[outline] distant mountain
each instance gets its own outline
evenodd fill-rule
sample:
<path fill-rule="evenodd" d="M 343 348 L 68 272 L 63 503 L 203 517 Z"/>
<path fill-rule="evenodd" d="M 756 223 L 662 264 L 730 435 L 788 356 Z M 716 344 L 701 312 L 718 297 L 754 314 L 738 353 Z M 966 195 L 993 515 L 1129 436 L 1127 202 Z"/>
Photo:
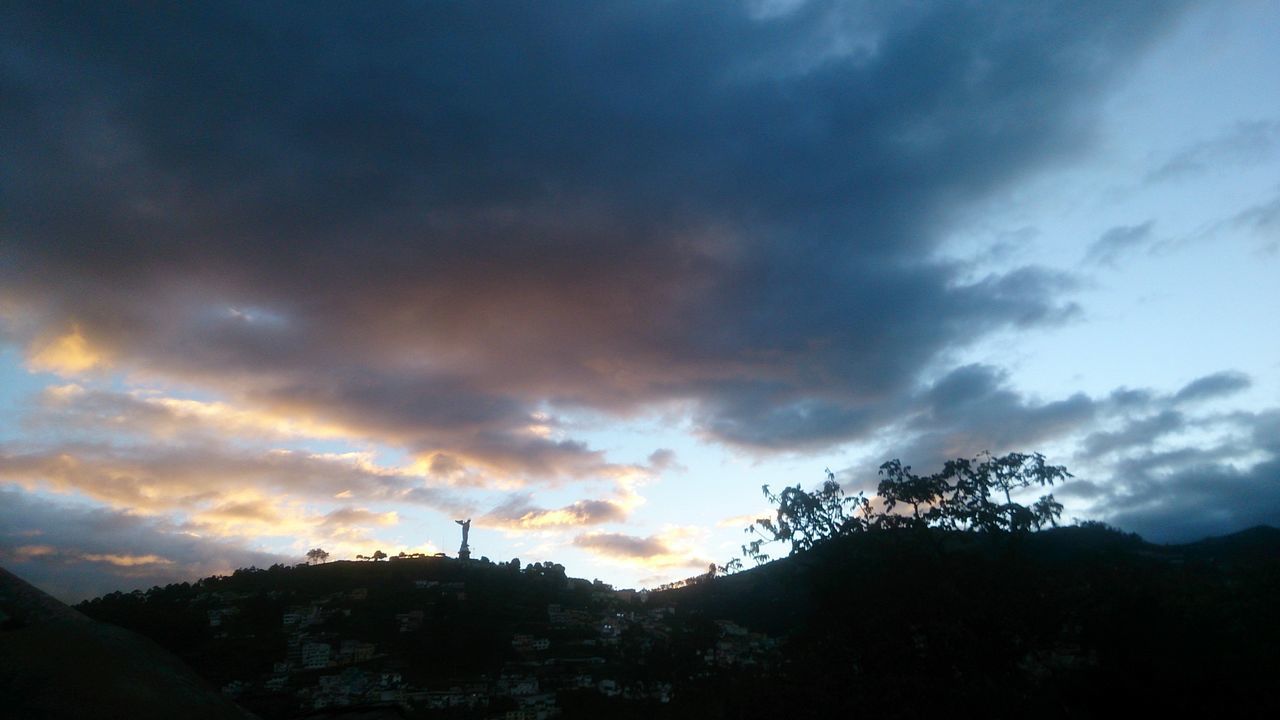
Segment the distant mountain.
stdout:
<path fill-rule="evenodd" d="M 647 594 L 569 578 L 561 566 L 413 558 L 238 571 L 231 576 L 107 596 L 77 606 L 88 615 L 140 631 L 182 657 L 204 677 L 263 718 L 346 717 L 463 718 L 629 718 L 924 717 L 1096 717 L 1200 714 L 1215 717 L 1280 717 L 1280 703 L 1269 689 L 1280 660 L 1280 531 L 1267 527 L 1184 545 L 1158 545 L 1096 524 L 1017 536 L 903 530 L 868 532 L 821 543 L 811 550 L 725 577 L 702 577 L 680 589 Z"/>
<path fill-rule="evenodd" d="M 1254 558 L 1259 559 L 1275 558 L 1280 547 L 1280 528 L 1260 525 L 1230 535 L 1208 538 L 1181 546 L 1173 546 L 1185 552 L 1196 554 L 1218 554 L 1234 559 Z"/>
<path fill-rule="evenodd" d="M 243 720 L 253 717 L 217 693 L 180 660 L 151 641 L 123 628 L 96 622 L 66 606 L 7 571 L 0 569 L 0 699 L 0 717 L 31 719 L 149 719 L 189 718 L 204 720 Z"/>

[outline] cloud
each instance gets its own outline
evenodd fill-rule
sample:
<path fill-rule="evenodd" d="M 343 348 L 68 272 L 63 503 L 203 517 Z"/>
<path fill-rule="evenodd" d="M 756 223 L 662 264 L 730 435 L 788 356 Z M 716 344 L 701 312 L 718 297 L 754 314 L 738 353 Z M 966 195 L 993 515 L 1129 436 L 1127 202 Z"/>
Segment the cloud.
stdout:
<path fill-rule="evenodd" d="M 648 465 L 655 474 L 659 474 L 669 470 L 680 471 L 682 472 L 688 469 L 679 463 L 675 451 L 667 448 L 661 448 L 652 452 L 647 459 Z"/>
<path fill-rule="evenodd" d="M 617 533 L 595 533 L 579 536 L 574 539 L 575 545 L 606 556 L 644 559 L 670 554 L 670 549 L 657 537 L 638 537 Z"/>
<path fill-rule="evenodd" d="M 1166 410 L 1156 415 L 1142 418 L 1127 424 L 1122 430 L 1113 432 L 1096 432 L 1089 435 L 1084 439 L 1082 452 L 1087 456 L 1096 457 L 1109 453 L 1138 447 L 1143 449 L 1150 446 L 1159 438 L 1183 430 L 1186 425 L 1186 419 L 1180 412 Z"/>
<path fill-rule="evenodd" d="M 1272 411 L 1257 414 L 1243 413 L 1229 420 L 1244 427 L 1247 434 L 1228 437 L 1223 441 L 1165 451 L 1150 451 L 1131 456 L 1117 464 L 1108 482 L 1098 482 L 1091 507 L 1096 516 L 1157 542 L 1183 542 L 1263 524 L 1276 525 L 1280 520 L 1280 447 L 1273 432 L 1280 424 L 1280 412 Z"/>
<path fill-rule="evenodd" d="M 1148 181 L 1162 181 L 1182 178 L 1219 169 L 1256 163 L 1271 153 L 1280 137 L 1280 122 L 1264 120 L 1239 121 L 1212 138 L 1193 143 L 1180 149 L 1147 176 Z"/>
<path fill-rule="evenodd" d="M 1280 195 L 1277 195 L 1273 200 L 1251 206 L 1237 213 L 1227 220 L 1226 224 L 1233 227 L 1246 229 L 1262 237 L 1265 243 L 1263 250 L 1267 252 L 1274 252 L 1280 245 Z"/>
<path fill-rule="evenodd" d="M 510 532 L 552 530 L 597 525 L 625 521 L 634 509 L 646 501 L 636 489 L 645 477 L 641 469 L 637 467 L 636 474 L 618 476 L 613 483 L 613 497 L 602 499 L 582 499 L 556 509 L 538 507 L 530 493 L 514 494 L 480 518 L 484 525 L 499 527 Z M 663 449 L 650 454 L 649 470 L 655 473 L 676 465 L 674 452 Z"/>
<path fill-rule="evenodd" d="M 1080 393 L 1058 400 L 1042 401 L 1026 397 L 1008 386 L 1008 372 L 989 365 L 971 364 L 954 369 L 923 390 L 912 401 L 903 430 L 909 440 L 894 453 L 920 467 L 930 467 L 956 457 L 969 456 L 983 450 L 998 454 L 1013 451 L 1025 451 L 1048 441 L 1072 434 L 1094 422 L 1102 410 L 1098 401 Z"/>
<path fill-rule="evenodd" d="M 580 500 L 558 509 L 543 509 L 532 504 L 532 498 L 526 494 L 511 497 L 485 515 L 483 521 L 487 524 L 511 529 L 536 530 L 584 526 L 623 521 L 629 515 L 629 509 L 620 503 L 609 500 Z"/>
<path fill-rule="evenodd" d="M 1096 399 L 1080 393 L 1061 399 L 1039 400 L 1011 388 L 1005 372 L 989 365 L 971 364 L 953 369 L 922 389 L 902 409 L 906 420 L 885 429 L 893 445 L 882 445 L 856 464 L 840 470 L 836 476 L 849 491 L 876 491 L 878 464 L 893 456 L 925 473 L 937 470 L 948 458 L 971 457 L 978 452 L 1047 451 L 1051 463 L 1066 463 L 1076 476 L 1052 491 L 1068 504 L 1068 514 L 1102 519 L 1157 541 L 1180 541 L 1237 531 L 1256 524 L 1280 524 L 1280 485 L 1275 471 L 1280 452 L 1280 411 L 1222 413 L 1201 405 L 1200 401 L 1240 392 L 1252 384 L 1248 376 L 1231 370 L 1208 374 L 1170 393 L 1147 388 L 1119 388 Z"/>
<path fill-rule="evenodd" d="M 180 582 L 249 566 L 266 567 L 277 562 L 295 562 L 295 559 L 255 550 L 237 541 L 194 536 L 161 519 L 138 516 L 131 513 L 53 501 L 16 490 L 0 489 L 0 562 L 65 602 L 74 602 L 108 592 L 145 589 L 154 585 Z"/>
<path fill-rule="evenodd" d="M 759 519 L 769 517 L 774 513 L 771 509 L 765 509 L 758 512 L 736 515 L 723 518 L 716 522 L 716 527 L 729 528 L 740 530 L 750 526 Z"/>
<path fill-rule="evenodd" d="M 1274 460 L 1243 470 L 1227 465 L 1212 465 L 1189 469 L 1159 478 L 1143 477 L 1129 486 L 1127 494 L 1108 493 L 1104 502 L 1096 505 L 1108 522 L 1137 533 L 1154 542 L 1187 542 L 1259 525 L 1276 526 L 1280 519 L 1280 491 L 1275 480 L 1280 474 L 1280 463 Z"/>
<path fill-rule="evenodd" d="M 682 528 L 669 528 L 660 534 L 641 537 L 621 533 L 593 532 L 578 535 L 573 540 L 573 545 L 599 556 L 613 560 L 654 569 L 705 569 L 710 563 L 696 548 L 696 540 L 701 531 Z"/>
<path fill-rule="evenodd" d="M 1199 378 L 1187 384 L 1174 395 L 1173 402 L 1178 403 L 1193 402 L 1231 395 L 1249 388 L 1253 382 L 1246 374 L 1233 371 L 1223 371 Z"/>
<path fill-rule="evenodd" d="M 864 436 L 940 353 L 1001 329 L 1061 322 L 1075 312 L 1059 276 L 1028 267 L 965 285 L 963 268 L 927 259 L 959 209 L 1080 148 L 1098 89 L 1177 14 L 1173 5 L 1098 9 L 1068 2 L 1051 13 L 939 3 L 866 10 L 822 2 L 762 15 L 738 6 L 647 5 L 573 8 L 540 3 L 508 6 L 404 6 L 375 21 L 350 7 L 305 13 L 222 6 L 160 14 L 144 9 L 72 13 L 39 4 L 12 13 L 0 75 L 11 99 L 3 113 L 12 170 L 2 297 L 23 318 L 6 332 L 25 341 L 77 326 L 87 345 L 132 376 L 199 387 L 251 415 L 222 419 L 249 427 L 260 417 L 290 417 L 399 445 L 421 456 L 448 455 L 475 477 L 511 482 L 584 480 L 611 469 L 602 452 L 554 431 L 556 414 L 582 408 L 624 416 L 683 402 L 706 438 L 763 451 L 826 447 Z M 334 49 L 333 28 L 342 28 L 349 44 Z"/>
<path fill-rule="evenodd" d="M 399 520 L 398 515 L 394 512 L 377 513 L 363 508 L 349 507 L 343 507 L 325 514 L 324 524 L 331 526 L 389 526 L 397 524 Z"/>
<path fill-rule="evenodd" d="M 584 439 L 587 425 L 663 415 L 705 440 L 748 454 L 811 452 L 894 436 L 897 453 L 921 466 L 950 457 L 1089 438 L 1102 473 L 1206 420 L 1194 400 L 1232 391 L 1231 376 L 1189 385 L 1180 399 L 1150 388 L 1043 399 L 1018 392 L 999 367 L 949 365 L 958 352 L 998 333 L 1058 326 L 1079 319 L 1078 277 L 1002 257 L 998 273 L 936 254 L 976 205 L 1089 148 L 1100 93 L 1179 15 L 1180 4 L 1063 3 L 1029 13 L 1023 5 L 801 3 L 771 10 L 727 4 L 592 4 L 587 8 L 550 3 L 402 5 L 371 14 L 353 5 L 292 10 L 223 4 L 158 10 L 30 5 L 6 14 L 0 59 L 0 141 L 7 208 L 0 221 L 0 338 L 34 369 L 68 377 L 30 402 L 24 423 L 0 450 L 0 478 L 35 492 L 54 488 L 211 537 L 302 530 L 356 547 L 411 502 L 514 532 L 577 533 L 577 546 L 605 557 L 678 568 L 701 556 L 695 536 L 605 533 L 630 517 L 645 481 L 683 469 L 668 449 L 636 464 Z M 1197 171 L 1275 130 L 1240 126 L 1217 141 L 1185 149 L 1156 171 L 1170 177 Z M 1152 221 L 1109 229 L 1090 247 L 1087 262 L 1109 264 L 1151 242 Z M 88 554 L 184 561 L 165 552 L 95 546 Z M 1233 221 L 1266 233 L 1276 215 L 1262 203 Z M 1226 464 L 1258 451 L 1243 441 Z M 64 547 L 29 537 L 21 547 Z"/>
<path fill-rule="evenodd" d="M 109 445 L 68 444 L 45 450 L 0 446 L 0 480 L 64 492 L 75 491 L 112 505 L 150 512 L 196 508 L 223 499 L 249 487 L 262 492 L 294 493 L 306 497 L 330 497 L 349 491 L 364 499 L 395 499 L 417 484 L 397 471 L 374 469 L 354 458 L 336 458 L 285 450 L 247 452 L 212 446 L 163 446 L 121 447 Z"/>
<path fill-rule="evenodd" d="M 29 352 L 28 367 L 35 371 L 56 373 L 62 375 L 76 375 L 103 365 L 106 361 L 103 353 L 91 346 L 82 333 L 78 325 L 73 324 L 65 334 L 46 341 L 37 341 Z"/>
<path fill-rule="evenodd" d="M 173 564 L 172 560 L 154 554 L 142 555 L 126 555 L 109 553 L 107 554 L 85 554 L 80 556 L 81 559 L 92 562 L 103 562 L 122 567 L 130 567 L 142 565 L 166 565 Z"/>
<path fill-rule="evenodd" d="M 177 530 L 206 538 L 267 539 L 298 543 L 321 543 L 336 556 L 348 556 L 367 551 L 369 544 L 396 545 L 377 533 L 400 522 L 397 510 L 371 509 L 349 504 L 352 500 L 385 506 L 418 505 L 449 513 L 467 509 L 467 500 L 446 489 L 422 485 L 423 479 L 398 470 L 376 466 L 364 455 L 329 455 L 277 450 L 255 451 L 219 446 L 132 446 L 65 444 L 49 449 L 16 451 L 0 445 L 0 484 L 16 484 L 32 494 L 50 490 L 78 495 L 119 510 L 162 521 Z M 336 499 L 344 502 L 331 510 Z"/>
<path fill-rule="evenodd" d="M 1140 224 L 1113 227 L 1104 232 L 1086 251 L 1085 262 L 1092 264 L 1114 267 L 1121 256 L 1135 251 L 1150 243 L 1152 238 L 1153 219 Z"/>

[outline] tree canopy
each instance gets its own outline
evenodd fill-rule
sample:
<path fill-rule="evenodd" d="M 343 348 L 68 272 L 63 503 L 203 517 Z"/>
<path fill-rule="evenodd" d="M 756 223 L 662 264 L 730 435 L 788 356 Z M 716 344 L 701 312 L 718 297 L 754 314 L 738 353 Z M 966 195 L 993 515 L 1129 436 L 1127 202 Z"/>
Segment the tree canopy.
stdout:
<path fill-rule="evenodd" d="M 1050 486 L 1072 476 L 1064 466 L 1050 465 L 1040 453 L 1011 453 L 997 457 L 985 452 L 973 458 L 949 459 L 940 472 L 920 476 L 896 459 L 881 464 L 876 498 L 868 498 L 862 493 L 848 495 L 829 469 L 820 488 L 807 492 L 799 483 L 775 493 L 766 485 L 761 488 L 766 499 L 776 507 L 774 517 L 760 518 L 745 530 L 754 537 L 742 547 L 743 554 L 763 563 L 771 558 L 762 549 L 767 542 L 789 543 L 792 555 L 828 539 L 860 532 L 916 528 L 1018 534 L 1056 524 L 1063 508 L 1049 492 L 1027 507 L 1013 498 L 1027 488 Z"/>

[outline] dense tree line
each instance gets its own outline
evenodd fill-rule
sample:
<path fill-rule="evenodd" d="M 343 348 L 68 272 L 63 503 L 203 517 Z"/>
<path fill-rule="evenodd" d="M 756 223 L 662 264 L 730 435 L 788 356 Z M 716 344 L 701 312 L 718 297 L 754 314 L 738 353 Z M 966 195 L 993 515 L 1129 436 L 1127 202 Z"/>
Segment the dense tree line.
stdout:
<path fill-rule="evenodd" d="M 810 493 L 798 484 L 774 493 L 766 484 L 762 489 L 765 497 L 776 509 L 774 518 L 761 518 L 746 529 L 754 538 L 742 547 L 743 554 L 761 563 L 771 558 L 762 548 L 771 541 L 789 544 L 791 554 L 808 549 L 825 540 L 868 531 L 931 528 L 980 532 L 1021 534 L 1050 525 L 1056 525 L 1063 509 L 1050 492 L 1028 506 L 1015 501 L 1014 496 L 1026 488 L 1050 486 L 1071 476 L 1064 466 L 1050 465 L 1042 454 L 1011 453 L 997 457 L 984 453 L 971 459 L 963 458 L 947 461 L 940 472 L 921 476 L 895 458 L 880 466 L 876 502 L 862 494 L 848 495 L 829 469 L 824 484 Z M 728 571 L 741 567 L 741 562 L 735 559 L 721 569 Z"/>

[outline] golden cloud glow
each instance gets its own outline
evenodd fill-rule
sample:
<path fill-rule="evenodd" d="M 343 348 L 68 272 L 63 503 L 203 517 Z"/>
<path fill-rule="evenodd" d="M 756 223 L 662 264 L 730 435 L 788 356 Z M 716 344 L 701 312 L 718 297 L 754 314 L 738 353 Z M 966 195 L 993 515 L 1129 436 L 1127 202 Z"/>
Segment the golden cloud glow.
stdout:
<path fill-rule="evenodd" d="M 46 545 L 27 545 L 14 548 L 14 554 L 18 561 L 25 561 L 35 557 L 41 557 L 55 554 L 57 552 L 56 548 Z"/>
<path fill-rule="evenodd" d="M 552 510 L 527 512 L 515 520 L 515 525 L 523 529 L 541 529 L 585 525 L 594 521 L 593 515 L 600 514 L 612 519 L 620 519 L 625 517 L 625 512 L 615 503 L 603 501 L 596 506 L 585 503 L 576 503 L 568 507 Z"/>
<path fill-rule="evenodd" d="M 43 390 L 43 394 L 50 399 L 56 402 L 67 402 L 84 395 L 87 392 L 83 386 L 73 383 L 62 385 L 54 385 L 48 386 Z"/>
<path fill-rule="evenodd" d="M 197 421 L 221 432 L 234 435 L 268 435 L 274 437 L 300 437 L 322 439 L 346 438 L 352 435 L 351 431 L 337 425 L 291 415 L 287 416 L 266 411 L 241 409 L 222 402 L 210 402 L 168 397 L 145 398 L 148 404 L 165 409 L 177 419 Z"/>
<path fill-rule="evenodd" d="M 95 554 L 55 547 L 51 545 L 25 545 L 14 548 L 10 557 L 12 561 L 21 563 L 36 559 L 41 559 L 46 562 L 52 559 L 60 561 L 82 561 L 104 563 L 120 567 L 129 567 L 145 565 L 169 565 L 174 564 L 172 560 L 155 554 L 137 555 L 111 553 Z"/>
<path fill-rule="evenodd" d="M 81 559 L 93 562 L 100 562 L 122 567 L 129 567 L 143 565 L 163 564 L 164 565 L 173 564 L 172 560 L 154 554 L 142 555 L 104 554 L 82 554 Z"/>
<path fill-rule="evenodd" d="M 27 366 L 34 371 L 56 373 L 60 375 L 76 375 L 108 363 L 104 352 L 91 346 L 78 324 L 73 324 L 70 330 L 63 335 L 48 341 L 36 343 L 29 352 Z"/>

